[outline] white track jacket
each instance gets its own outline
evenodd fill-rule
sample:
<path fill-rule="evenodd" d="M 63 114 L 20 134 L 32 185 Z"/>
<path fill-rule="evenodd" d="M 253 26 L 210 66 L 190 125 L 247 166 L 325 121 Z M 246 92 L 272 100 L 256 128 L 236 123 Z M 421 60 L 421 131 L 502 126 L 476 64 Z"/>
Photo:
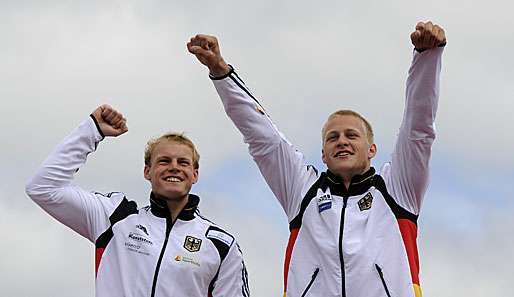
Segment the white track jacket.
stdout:
<path fill-rule="evenodd" d="M 172 223 L 166 203 L 157 199 L 151 195 L 149 206 L 138 208 L 135 201 L 129 201 L 123 193 L 117 192 L 105 194 L 87 192 L 72 183 L 73 175 L 86 161 L 87 155 L 95 150 L 98 144 L 103 138 L 92 116 L 70 134 L 46 160 L 36 174 L 29 182 L 26 187 L 27 194 L 42 208 L 53 217 L 89 240 L 96 245 L 96 297 L 244 297 L 249 296 L 246 271 L 240 250 L 233 236 L 200 215 L 197 209 L 200 197 L 190 194 L 188 203 L 179 215 L 176 221 Z"/>
<path fill-rule="evenodd" d="M 312 166 L 306 165 L 304 158 L 276 127 L 264 109 L 233 70 L 224 77 L 217 78 L 211 77 L 228 115 L 243 135 L 251 154 L 265 179 L 286 213 L 290 227 L 290 237 L 286 251 L 284 269 L 284 296 L 293 297 L 317 296 L 322 297 L 421 297 L 421 290 L 419 284 L 419 264 L 416 240 L 418 215 L 428 182 L 431 147 L 435 137 L 434 122 L 438 103 L 442 48 L 437 48 L 419 53 L 415 51 L 407 82 L 405 110 L 391 160 L 382 167 L 379 174 L 372 168 L 364 174 L 353 178 L 347 190 L 339 177 L 328 171 L 320 173 Z"/>

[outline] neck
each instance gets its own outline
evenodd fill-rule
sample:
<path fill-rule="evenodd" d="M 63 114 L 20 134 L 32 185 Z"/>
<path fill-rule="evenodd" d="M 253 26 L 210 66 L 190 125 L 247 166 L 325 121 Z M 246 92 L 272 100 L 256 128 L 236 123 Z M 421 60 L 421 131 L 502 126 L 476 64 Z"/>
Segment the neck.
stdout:
<path fill-rule="evenodd" d="M 349 189 L 350 183 L 351 185 L 351 180 L 353 176 L 344 177 L 344 176 L 342 177 L 343 183 L 346 189 Z"/>
<path fill-rule="evenodd" d="M 364 173 L 366 171 L 359 173 L 350 173 L 342 174 L 334 173 L 337 175 L 342 178 L 342 182 L 347 190 L 348 189 L 349 189 L 351 183 L 354 176 L 359 175 Z"/>
<path fill-rule="evenodd" d="M 181 212 L 188 201 L 188 194 L 181 199 L 177 200 L 166 200 L 167 205 L 170 213 L 170 216 L 172 220 L 172 222 L 175 222 L 180 213 Z"/>
<path fill-rule="evenodd" d="M 346 189 L 349 189 L 350 186 L 353 178 L 356 176 L 363 175 L 372 167 L 369 165 L 362 170 L 357 171 L 359 172 L 343 172 L 345 173 L 333 172 L 333 173 L 338 176 L 341 177 L 343 183 Z"/>
<path fill-rule="evenodd" d="M 184 196 L 177 198 L 172 199 L 164 197 L 155 193 L 153 193 L 154 197 L 166 203 L 172 222 L 175 222 L 177 218 L 189 200 L 189 195 L 187 194 Z"/>

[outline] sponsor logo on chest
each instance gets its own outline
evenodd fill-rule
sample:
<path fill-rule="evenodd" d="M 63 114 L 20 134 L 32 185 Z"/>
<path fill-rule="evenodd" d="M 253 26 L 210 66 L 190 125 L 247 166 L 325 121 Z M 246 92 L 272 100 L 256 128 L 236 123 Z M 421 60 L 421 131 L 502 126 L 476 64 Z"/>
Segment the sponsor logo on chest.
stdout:
<path fill-rule="evenodd" d="M 147 247 L 152 246 L 153 242 L 148 238 L 143 235 L 137 231 L 142 231 L 144 234 L 149 235 L 148 231 L 146 227 L 140 224 L 139 224 L 134 227 L 136 228 L 135 232 L 129 232 L 129 233 L 125 242 L 124 245 L 127 250 L 148 256 L 149 254 Z"/>
<path fill-rule="evenodd" d="M 333 201 L 332 195 L 331 195 L 329 190 L 327 188 L 327 192 L 324 192 L 320 189 L 318 189 L 318 192 L 316 198 L 319 213 L 320 213 L 331 208 L 332 208 L 332 199 Z"/>
<path fill-rule="evenodd" d="M 153 245 L 153 242 L 140 235 L 136 233 L 130 232 L 128 238 L 129 238 L 133 241 L 150 245 Z"/>
<path fill-rule="evenodd" d="M 146 234 L 148 236 L 149 234 L 146 227 L 140 224 L 139 224 L 135 226 L 137 227 L 136 228 L 140 230 Z"/>
<path fill-rule="evenodd" d="M 200 262 L 197 260 L 191 257 L 184 256 L 180 255 L 178 255 L 173 259 L 177 262 L 180 262 L 193 265 L 199 267 L 201 266 Z"/>

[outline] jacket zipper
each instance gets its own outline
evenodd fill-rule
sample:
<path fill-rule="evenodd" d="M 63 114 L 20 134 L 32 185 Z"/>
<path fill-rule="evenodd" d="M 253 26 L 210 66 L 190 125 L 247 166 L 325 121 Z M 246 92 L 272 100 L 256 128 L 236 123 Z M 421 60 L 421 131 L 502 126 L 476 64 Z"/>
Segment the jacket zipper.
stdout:
<path fill-rule="evenodd" d="M 339 242 L 339 254 L 341 266 L 342 284 L 342 297 L 346 297 L 345 286 L 345 272 L 343 254 L 343 235 L 344 225 L 345 211 L 347 204 L 348 197 L 347 196 L 343 196 L 343 207 L 341 213 L 340 227 Z"/>
<path fill-rule="evenodd" d="M 166 249 L 167 244 L 170 232 L 173 226 L 173 223 L 170 218 L 166 217 L 166 234 L 164 242 L 161 251 L 156 267 L 156 269 L 154 275 L 153 284 L 152 286 L 151 297 L 154 297 L 156 289 L 158 276 L 163 256 Z"/>
<path fill-rule="evenodd" d="M 311 280 L 305 289 L 301 296 L 302 297 L 304 297 L 309 290 L 316 278 L 318 274 L 320 269 L 318 268 L 316 268 L 312 276 L 312 279 Z"/>
<path fill-rule="evenodd" d="M 391 297 L 391 296 L 388 289 L 387 285 L 385 281 L 381 267 L 377 264 L 375 264 L 375 267 L 379 275 L 381 280 L 386 293 L 387 297 Z"/>

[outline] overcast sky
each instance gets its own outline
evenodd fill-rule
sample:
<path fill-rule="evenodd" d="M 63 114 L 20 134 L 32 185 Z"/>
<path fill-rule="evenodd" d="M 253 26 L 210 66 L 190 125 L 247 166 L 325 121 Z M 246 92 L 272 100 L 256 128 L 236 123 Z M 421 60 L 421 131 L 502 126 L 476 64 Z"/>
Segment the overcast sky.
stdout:
<path fill-rule="evenodd" d="M 141 205 L 146 205 L 150 188 L 142 175 L 144 142 L 167 131 L 184 131 L 197 143 L 201 156 L 200 181 L 192 190 L 202 196 L 201 211 L 236 235 L 245 254 L 253 296 L 281 296 L 283 256 L 288 235 L 287 219 L 250 158 L 241 137 L 226 116 L 205 69 L 186 51 L 186 41 L 197 32 L 218 35 L 225 60 L 232 64 L 289 139 L 320 169 L 320 129 L 328 114 L 337 109 L 348 108 L 360 111 L 373 123 L 379 152 L 374 163 L 377 168 L 388 159 L 402 115 L 405 78 L 413 54 L 409 36 L 418 20 L 432 20 L 446 29 L 448 41 L 443 60 L 442 86 L 437 123 L 438 133 L 433 153 L 431 182 L 419 220 L 419 242 L 423 296 L 505 296 L 505 292 L 514 291 L 514 217 L 513 187 L 514 173 L 514 102 L 514 32 L 513 5 L 507 1 L 434 0 L 348 1 L 181 1 L 46 1 L 0 1 L 0 126 L 3 133 L 0 160 L 0 224 L 2 231 L 0 250 L 0 288 L 3 296 L 38 297 L 94 296 L 94 246 L 48 216 L 25 196 L 24 184 L 56 144 L 100 104 L 108 102 L 126 115 L 130 132 L 117 139 L 106 139 L 77 175 L 77 182 L 86 189 L 103 192 L 122 191 Z"/>

